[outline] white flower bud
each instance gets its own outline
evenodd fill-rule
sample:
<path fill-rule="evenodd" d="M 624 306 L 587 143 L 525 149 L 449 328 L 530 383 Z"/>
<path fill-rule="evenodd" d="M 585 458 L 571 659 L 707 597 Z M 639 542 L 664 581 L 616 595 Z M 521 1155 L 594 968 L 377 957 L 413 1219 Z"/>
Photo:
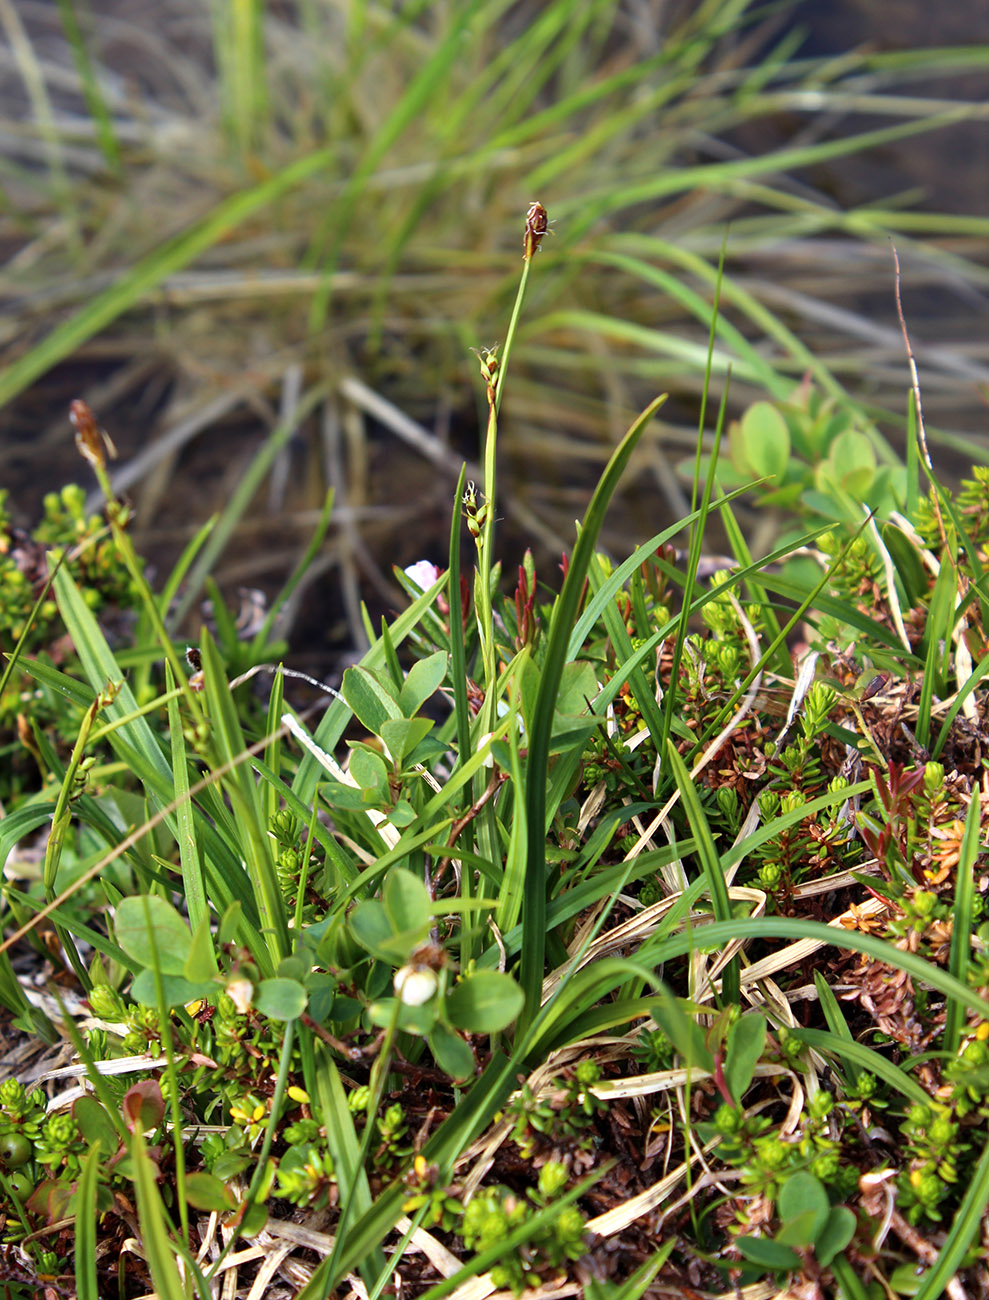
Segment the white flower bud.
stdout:
<path fill-rule="evenodd" d="M 437 975 L 431 968 L 420 965 L 406 965 L 396 971 L 393 982 L 394 991 L 405 1006 L 421 1006 L 430 1000 L 436 992 L 438 985 Z"/>

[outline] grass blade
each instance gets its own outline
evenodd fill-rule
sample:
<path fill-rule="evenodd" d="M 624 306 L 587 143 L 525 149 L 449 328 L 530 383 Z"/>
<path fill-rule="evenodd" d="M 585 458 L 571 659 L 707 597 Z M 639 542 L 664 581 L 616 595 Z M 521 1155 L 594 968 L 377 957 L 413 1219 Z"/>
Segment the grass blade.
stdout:
<path fill-rule="evenodd" d="M 523 1034 L 538 1010 L 544 969 L 546 897 L 546 871 L 544 845 L 546 817 L 546 788 L 553 717 L 572 629 L 577 616 L 584 582 L 608 503 L 639 438 L 666 398 L 660 396 L 643 411 L 612 455 L 588 508 L 563 587 L 554 607 L 532 722 L 527 770 L 526 813 L 529 840 L 523 902 L 523 944 L 520 982 L 527 1001 L 518 1027 Z"/>
<path fill-rule="evenodd" d="M 972 923 L 975 894 L 975 878 L 976 864 L 980 850 L 980 796 L 977 784 L 973 790 L 966 819 L 957 865 L 953 922 L 948 968 L 951 974 L 962 984 L 967 986 L 969 965 L 971 961 Z M 964 1009 L 956 999 L 949 999 L 947 1003 L 942 1047 L 951 1059 L 959 1049 L 965 1023 Z"/>

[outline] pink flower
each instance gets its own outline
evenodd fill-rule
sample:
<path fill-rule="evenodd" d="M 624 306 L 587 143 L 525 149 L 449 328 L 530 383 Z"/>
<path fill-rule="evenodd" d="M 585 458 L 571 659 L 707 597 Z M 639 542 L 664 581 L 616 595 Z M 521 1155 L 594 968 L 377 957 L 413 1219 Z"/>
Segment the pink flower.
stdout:
<path fill-rule="evenodd" d="M 441 572 L 439 568 L 428 560 L 421 560 L 403 569 L 405 574 L 420 590 L 425 591 L 432 587 L 439 577 Z"/>

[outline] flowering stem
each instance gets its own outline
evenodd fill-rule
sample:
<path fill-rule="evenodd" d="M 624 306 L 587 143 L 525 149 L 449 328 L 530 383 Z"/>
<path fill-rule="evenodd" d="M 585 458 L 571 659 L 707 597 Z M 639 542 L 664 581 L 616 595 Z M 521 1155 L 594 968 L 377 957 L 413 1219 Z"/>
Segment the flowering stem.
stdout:
<path fill-rule="evenodd" d="M 74 427 L 77 449 L 94 471 L 100 488 L 106 499 L 106 515 L 114 542 L 136 588 L 140 592 L 146 613 L 194 719 L 202 720 L 202 709 L 188 682 L 188 678 L 165 625 L 158 603 L 151 591 L 127 529 L 131 513 L 128 507 L 117 498 L 106 465 L 107 455 L 116 456 L 116 451 L 107 434 L 100 428 L 92 411 L 85 402 L 77 399 L 70 404 L 70 419 Z"/>
<path fill-rule="evenodd" d="M 510 357 L 528 281 L 532 259 L 547 228 L 546 210 L 538 202 L 530 206 L 526 217 L 523 270 L 501 358 L 496 357 L 496 348 L 481 354 L 481 370 L 487 384 L 489 415 L 485 441 L 483 490 L 484 496 L 483 519 L 479 518 L 480 532 L 475 534 L 478 550 L 478 581 L 475 595 L 485 672 L 485 713 L 488 731 L 494 724 L 494 688 L 496 668 L 493 635 L 493 617 L 491 605 L 491 577 L 493 558 L 496 488 L 496 458 L 498 418 L 508 363 Z"/>

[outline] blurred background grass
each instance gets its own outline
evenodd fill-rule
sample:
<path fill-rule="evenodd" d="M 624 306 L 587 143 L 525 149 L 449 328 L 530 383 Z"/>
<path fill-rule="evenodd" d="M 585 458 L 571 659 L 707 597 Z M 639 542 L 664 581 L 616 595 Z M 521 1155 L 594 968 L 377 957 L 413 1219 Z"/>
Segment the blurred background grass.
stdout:
<path fill-rule="evenodd" d="M 451 497 L 462 459 L 477 461 L 482 390 L 470 350 L 503 336 L 519 271 L 525 209 L 539 198 L 555 224 L 537 259 L 501 420 L 503 552 L 511 565 L 530 541 L 547 557 L 569 546 L 589 488 L 632 414 L 661 390 L 673 395 L 636 455 L 604 539 L 619 552 L 688 508 L 676 465 L 693 450 L 718 253 L 726 239 L 726 274 L 714 372 L 732 371 L 731 412 L 762 396 L 785 397 L 808 372 L 817 387 L 857 406 L 862 426 L 894 454 L 903 435 L 909 377 L 895 307 L 890 237 L 901 254 L 904 299 L 932 437 L 947 472 L 983 456 L 989 353 L 985 335 L 989 242 L 986 140 L 989 16 L 975 0 L 934 8 L 915 0 L 764 5 L 747 0 L 552 0 L 548 3 L 462 0 L 375 6 L 362 0 L 90 0 L 0 0 L 0 130 L 2 138 L 0 393 L 5 486 L 24 525 L 36 516 L 43 493 L 84 475 L 65 418 L 70 399 L 85 397 L 119 446 L 118 482 L 136 503 L 136 543 L 163 573 L 210 514 L 222 516 L 212 561 L 222 586 L 275 590 L 302 552 L 328 485 L 337 491 L 331 536 L 288 610 L 285 626 L 310 671 L 327 672 L 336 646 L 362 643 L 358 601 L 398 603 L 389 565 L 444 558 Z M 752 512 L 747 526 L 768 538 L 774 520 Z M 198 582 L 183 602 L 195 614 Z"/>

